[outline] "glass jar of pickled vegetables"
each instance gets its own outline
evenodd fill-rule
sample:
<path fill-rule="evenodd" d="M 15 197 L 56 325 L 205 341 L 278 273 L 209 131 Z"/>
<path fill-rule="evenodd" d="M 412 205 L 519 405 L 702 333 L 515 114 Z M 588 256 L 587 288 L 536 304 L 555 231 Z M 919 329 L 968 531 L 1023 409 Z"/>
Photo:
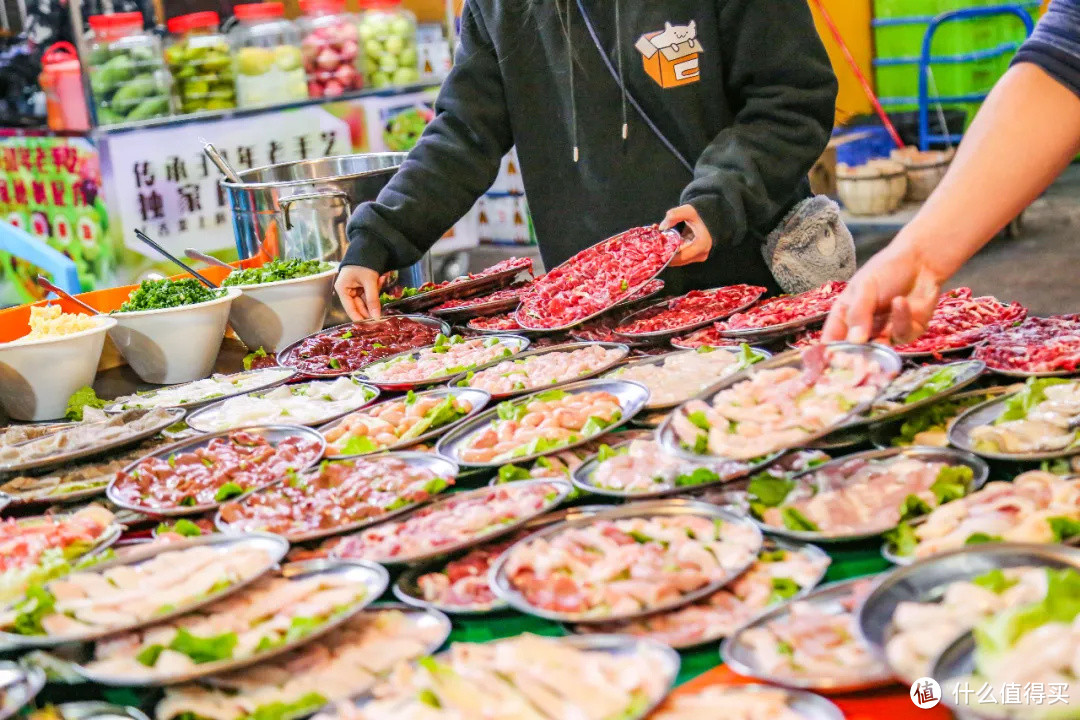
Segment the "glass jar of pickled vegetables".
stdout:
<path fill-rule="evenodd" d="M 107 125 L 169 116 L 172 111 L 169 74 L 166 69 L 159 37 L 143 30 L 143 15 L 139 12 L 130 12 L 88 17 L 90 29 L 87 41 L 89 59 L 87 65 L 99 125 Z"/>
<path fill-rule="evenodd" d="M 233 52 L 237 98 L 239 107 L 251 107 L 308 98 L 306 79 L 302 61 L 299 31 L 295 24 L 284 18 L 284 6 L 280 1 L 237 5 L 233 9 L 238 22 L 228 33 Z"/>
<path fill-rule="evenodd" d="M 303 40 L 301 46 L 308 83 L 309 97 L 329 97 L 360 89 L 363 85 L 362 56 L 359 51 L 357 17 L 345 11 L 345 0 L 300 0 L 300 6 L 305 15 L 298 20 Z"/>
<path fill-rule="evenodd" d="M 416 46 L 416 18 L 411 12 L 401 7 L 401 0 L 361 0 L 362 13 L 358 29 L 369 84 L 376 88 L 413 83 L 419 79 Z"/>
<path fill-rule="evenodd" d="M 216 12 L 208 11 L 178 16 L 169 20 L 168 29 L 173 38 L 165 51 L 165 58 L 173 78 L 174 95 L 181 113 L 191 113 L 206 110 L 230 109 L 236 106 L 236 95 L 229 41 L 219 30 L 219 16 Z"/>

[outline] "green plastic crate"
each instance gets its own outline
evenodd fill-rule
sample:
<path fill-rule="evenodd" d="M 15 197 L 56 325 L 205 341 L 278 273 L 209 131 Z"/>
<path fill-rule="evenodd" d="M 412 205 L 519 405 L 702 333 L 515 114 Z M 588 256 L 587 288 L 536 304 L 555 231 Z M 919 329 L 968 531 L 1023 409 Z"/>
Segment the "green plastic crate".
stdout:
<path fill-rule="evenodd" d="M 938 0 L 874 0 L 873 12 L 875 18 L 896 18 L 918 16 L 931 16 L 937 14 Z"/>
<path fill-rule="evenodd" d="M 955 55 L 975 53 L 999 46 L 1003 42 L 1000 33 L 1002 26 L 995 18 L 974 18 L 976 19 L 951 21 L 939 26 L 935 33 L 931 48 L 932 55 Z M 929 24 L 925 21 L 915 21 L 908 23 L 874 26 L 875 56 L 881 58 L 917 58 L 921 54 L 923 39 Z"/>
<path fill-rule="evenodd" d="M 938 63 L 931 66 L 933 83 L 928 85 L 929 95 L 954 96 L 988 92 L 1001 74 L 1001 63 L 1000 56 L 994 56 L 963 63 Z M 918 97 L 918 64 L 913 61 L 898 64 L 875 65 L 875 79 L 878 95 L 886 97 Z"/>

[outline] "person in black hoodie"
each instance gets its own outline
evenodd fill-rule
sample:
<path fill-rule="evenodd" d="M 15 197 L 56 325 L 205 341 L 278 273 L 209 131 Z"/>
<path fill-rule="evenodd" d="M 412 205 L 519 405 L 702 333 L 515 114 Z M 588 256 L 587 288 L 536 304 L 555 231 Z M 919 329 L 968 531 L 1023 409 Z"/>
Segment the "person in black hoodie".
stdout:
<path fill-rule="evenodd" d="M 832 127 L 837 84 L 805 0 L 467 0 L 461 20 L 461 39 L 453 67 L 436 99 L 434 119 L 377 200 L 358 206 L 348 225 L 349 244 L 335 288 L 353 319 L 379 316 L 379 274 L 413 264 L 465 213 L 495 180 L 503 155 L 515 144 L 544 265 L 551 269 L 588 246 L 628 228 L 660 222 L 664 229 L 684 222 L 689 238 L 663 277 L 673 293 L 743 282 L 776 287 L 760 251 L 763 238 L 809 190 L 806 174 L 825 147 Z"/>

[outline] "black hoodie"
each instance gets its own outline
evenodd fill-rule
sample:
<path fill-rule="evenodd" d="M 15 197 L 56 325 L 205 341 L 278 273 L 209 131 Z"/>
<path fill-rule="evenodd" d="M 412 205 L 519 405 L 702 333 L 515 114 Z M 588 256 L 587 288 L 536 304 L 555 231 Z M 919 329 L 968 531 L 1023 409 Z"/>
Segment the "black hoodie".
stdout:
<path fill-rule="evenodd" d="M 659 222 L 668 209 L 687 202 L 695 207 L 712 234 L 714 248 L 706 262 L 665 271 L 671 292 L 743 282 L 774 285 L 759 250 L 764 237 L 807 191 L 806 173 L 825 147 L 832 125 L 837 84 L 804 0 L 579 0 L 510 0 L 467 0 L 461 22 L 461 40 L 453 68 L 436 100 L 436 116 L 378 200 L 359 206 L 347 226 L 350 244 L 343 263 L 384 271 L 412 264 L 469 209 L 495 179 L 502 156 L 515 144 L 544 265 L 551 269 L 581 249 L 630 227 Z M 629 103 L 635 101 L 683 159 L 679 159 Z M 610 62 L 610 71 L 591 36 L 581 11 L 583 7 Z M 623 75 L 629 99 L 620 90 L 612 72 Z"/>

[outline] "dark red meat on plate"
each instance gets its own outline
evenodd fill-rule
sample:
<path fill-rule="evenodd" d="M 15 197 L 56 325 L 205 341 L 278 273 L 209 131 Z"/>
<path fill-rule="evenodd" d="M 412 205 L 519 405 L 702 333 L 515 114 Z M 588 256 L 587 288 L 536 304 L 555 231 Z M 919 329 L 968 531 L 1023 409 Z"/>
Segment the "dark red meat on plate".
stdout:
<path fill-rule="evenodd" d="M 1071 314 L 1046 317 L 1031 317 L 1014 326 L 999 326 L 986 336 L 985 343 L 976 349 L 973 357 L 983 360 L 989 369 L 1024 372 L 1072 372 L 1080 368 L 1080 315 Z"/>
<path fill-rule="evenodd" d="M 660 232 L 656 225 L 629 230 L 582 251 L 532 284 L 522 295 L 516 318 L 522 327 L 534 329 L 562 328 L 582 321 L 631 297 L 669 262 L 681 244 L 681 237 L 674 231 Z"/>
<path fill-rule="evenodd" d="M 652 333 L 667 331 L 677 332 L 681 329 L 720 318 L 755 301 L 767 290 L 763 287 L 742 284 L 707 290 L 695 290 L 667 301 L 666 305 L 658 305 L 643 312 L 635 319 L 615 327 L 616 332 L 630 334 Z"/>
<path fill-rule="evenodd" d="M 828 312 L 837 297 L 846 287 L 846 282 L 832 281 L 812 290 L 794 295 L 784 295 L 764 301 L 745 312 L 735 314 L 726 321 L 717 324 L 717 329 L 722 332 L 732 331 L 759 330 L 766 331 L 777 326 L 818 317 Z"/>
<path fill-rule="evenodd" d="M 521 329 L 515 318 L 513 313 L 478 318 L 474 318 L 467 323 L 467 327 L 474 330 L 497 331 L 508 331 L 512 332 Z"/>
<path fill-rule="evenodd" d="M 716 323 L 688 334 L 670 339 L 671 345 L 677 349 L 696 349 L 703 346 L 716 347 L 739 347 L 744 341 L 721 336 Z"/>
<path fill-rule="evenodd" d="M 301 371 L 317 375 L 331 373 L 343 374 L 356 370 L 370 362 L 407 350 L 432 344 L 439 332 L 437 327 L 418 322 L 410 318 L 390 316 L 376 322 L 364 322 L 341 326 L 305 339 L 283 358 L 284 363 Z"/>
<path fill-rule="evenodd" d="M 1027 314 L 1026 308 L 1017 303 L 1004 304 L 991 296 L 973 297 L 970 288 L 962 287 L 949 291 L 941 296 L 925 333 L 911 343 L 894 347 L 899 353 L 938 353 L 965 347 L 980 341 L 997 326 L 1007 326 L 1022 320 Z"/>

